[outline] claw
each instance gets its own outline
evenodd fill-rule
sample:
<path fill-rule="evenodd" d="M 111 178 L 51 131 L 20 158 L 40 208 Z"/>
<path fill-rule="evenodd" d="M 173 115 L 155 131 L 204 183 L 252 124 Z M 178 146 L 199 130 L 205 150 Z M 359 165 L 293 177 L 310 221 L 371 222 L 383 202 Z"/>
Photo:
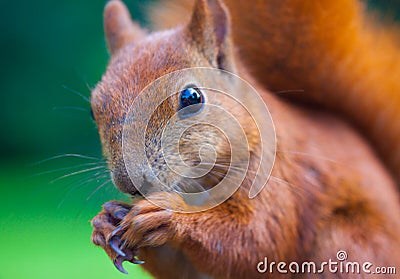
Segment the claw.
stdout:
<path fill-rule="evenodd" d="M 124 261 L 128 261 L 134 264 L 144 264 L 144 261 L 143 261 L 136 259 L 132 252 L 128 251 L 127 252 L 125 256 L 117 256 L 117 258 L 113 260 L 114 266 L 121 272 L 125 274 L 128 274 L 128 272 L 124 269 L 122 265 Z"/>
<path fill-rule="evenodd" d="M 109 242 L 110 247 L 118 254 L 117 258 L 115 258 L 113 262 L 115 266 L 119 271 L 123 273 L 128 274 L 128 272 L 124 269 L 122 265 L 124 261 L 128 261 L 134 264 L 144 264 L 144 261 L 140 260 L 136 258 L 137 254 L 137 250 L 134 252 L 127 250 L 125 253 L 122 249 L 126 246 L 126 241 L 125 239 L 121 245 L 121 238 L 117 234 L 121 229 L 121 227 L 117 227 L 112 233 Z"/>
<path fill-rule="evenodd" d="M 146 263 L 144 261 L 133 258 L 134 259 L 130 261 L 135 264 L 140 264 L 138 265 L 143 264 Z"/>
<path fill-rule="evenodd" d="M 136 258 L 138 255 L 138 251 L 139 250 L 135 249 L 131 251 L 130 252 L 131 256 L 132 254 L 130 262 L 136 264 L 144 264 L 145 262 L 141 260 L 139 260 Z"/>
<path fill-rule="evenodd" d="M 110 247 L 120 256 L 125 257 L 126 255 L 121 249 L 119 245 L 120 245 L 121 240 L 119 236 L 115 235 L 112 235 L 109 242 L 110 243 Z"/>
<path fill-rule="evenodd" d="M 117 258 L 113 260 L 114 265 L 121 273 L 128 274 L 128 272 L 123 268 L 122 263 L 126 260 L 125 257 L 121 256 L 118 256 Z"/>

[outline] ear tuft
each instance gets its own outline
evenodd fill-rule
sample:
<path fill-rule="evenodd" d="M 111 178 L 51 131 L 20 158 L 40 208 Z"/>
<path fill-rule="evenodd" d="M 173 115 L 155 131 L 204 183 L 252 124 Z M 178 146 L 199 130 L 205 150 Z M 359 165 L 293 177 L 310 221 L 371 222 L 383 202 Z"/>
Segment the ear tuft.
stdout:
<path fill-rule="evenodd" d="M 235 67 L 233 59 L 232 46 L 232 41 L 230 35 L 230 19 L 228 9 L 218 0 L 197 0 L 194 7 L 191 20 L 188 26 L 188 30 L 193 41 L 203 53 L 213 66 L 226 70 L 235 72 Z"/>
<path fill-rule="evenodd" d="M 126 6 L 119 0 L 111 0 L 106 4 L 104 11 L 104 27 L 107 44 L 110 53 L 113 54 L 119 49 L 124 46 L 135 41 L 136 40 L 145 36 L 146 32 L 136 23 L 132 21 L 130 14 Z"/>

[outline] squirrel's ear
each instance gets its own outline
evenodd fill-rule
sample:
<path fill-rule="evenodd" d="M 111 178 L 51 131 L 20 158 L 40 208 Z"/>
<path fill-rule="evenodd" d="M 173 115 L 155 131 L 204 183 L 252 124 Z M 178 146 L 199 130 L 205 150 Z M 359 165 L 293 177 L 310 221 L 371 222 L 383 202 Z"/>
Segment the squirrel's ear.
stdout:
<path fill-rule="evenodd" d="M 119 0 L 111 0 L 106 4 L 104 11 L 104 27 L 107 45 L 110 53 L 113 54 L 119 49 L 125 45 L 131 43 L 140 38 L 145 36 L 146 32 L 136 23 L 132 21 L 130 14 L 126 6 Z"/>
<path fill-rule="evenodd" d="M 195 4 L 191 20 L 187 29 L 193 41 L 210 62 L 214 66 L 221 69 L 235 72 L 235 68 L 232 47 L 232 41 L 230 37 L 230 17 L 227 8 L 218 0 L 197 0 Z"/>

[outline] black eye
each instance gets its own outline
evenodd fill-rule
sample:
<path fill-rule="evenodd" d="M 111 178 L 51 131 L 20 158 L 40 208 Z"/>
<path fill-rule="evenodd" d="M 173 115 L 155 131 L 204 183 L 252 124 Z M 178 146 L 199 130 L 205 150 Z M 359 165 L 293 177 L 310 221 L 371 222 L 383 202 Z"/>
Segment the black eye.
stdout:
<path fill-rule="evenodd" d="M 188 117 L 199 112 L 202 108 L 204 104 L 204 98 L 203 94 L 200 89 L 199 89 L 195 87 L 188 87 L 180 92 L 179 101 L 180 101 L 180 105 L 179 112 L 182 117 Z"/>

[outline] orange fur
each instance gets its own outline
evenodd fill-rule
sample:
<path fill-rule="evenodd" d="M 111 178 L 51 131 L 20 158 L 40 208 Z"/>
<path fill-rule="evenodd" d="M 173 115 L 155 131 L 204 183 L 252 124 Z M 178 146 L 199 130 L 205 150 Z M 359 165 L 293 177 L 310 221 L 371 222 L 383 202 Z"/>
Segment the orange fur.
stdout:
<path fill-rule="evenodd" d="M 224 0 L 232 16 L 233 36 L 237 54 L 254 77 L 273 92 L 298 90 L 302 93 L 286 94 L 290 98 L 323 106 L 341 114 L 348 119 L 368 137 L 399 183 L 400 183 L 400 81 L 400 42 L 398 29 L 380 25 L 373 17 L 365 12 L 365 6 L 358 0 L 313 1 L 293 0 L 276 1 L 272 0 L 249 1 Z M 167 0 L 152 6 L 149 14 L 156 29 L 170 28 L 183 23 L 189 19 L 194 0 Z"/>
<path fill-rule="evenodd" d="M 368 261 L 380 266 L 400 266 L 400 209 L 399 198 L 394 181 L 366 142 L 348 125 L 324 113 L 298 107 L 282 100 L 258 84 L 247 71 L 240 60 L 232 54 L 229 19 L 224 9 L 211 9 L 218 1 L 210 5 L 204 0 L 198 0 L 191 23 L 169 31 L 153 33 L 144 38 L 131 41 L 114 50 L 108 68 L 101 81 L 93 92 L 91 102 L 103 147 L 115 184 L 120 190 L 131 194 L 135 192 L 135 186 L 130 182 L 123 164 L 121 134 L 124 117 L 135 96 L 149 83 L 166 73 L 189 67 L 229 67 L 256 87 L 270 111 L 276 127 L 278 149 L 275 165 L 267 187 L 254 199 L 247 199 L 252 177 L 248 175 L 237 192 L 224 203 L 208 211 L 188 214 L 163 209 L 144 199 L 125 205 L 115 201 L 112 208 L 122 206 L 130 209 L 126 216 L 115 222 L 110 221 L 110 209 L 107 205 L 93 220 L 92 241 L 103 248 L 113 260 L 117 255 L 110 247 L 109 241 L 115 227 L 123 231 L 121 238 L 127 241 L 125 248 L 139 251 L 139 258 L 145 261 L 144 268 L 158 278 L 265 278 L 266 274 L 259 274 L 256 269 L 257 263 L 267 257 L 274 261 L 324 261 L 335 257 L 337 250 L 347 250 L 350 260 L 362 262 Z M 173 107 L 162 106 L 149 125 L 150 134 L 155 135 L 165 119 L 173 113 Z M 255 159 L 260 153 L 260 144 L 249 129 L 245 133 L 252 140 L 250 170 L 255 170 Z M 214 32 L 212 19 L 216 16 L 226 16 L 227 33 L 221 37 Z M 166 205 L 183 204 L 182 200 L 170 193 L 157 193 L 152 196 Z M 324 278 L 360 278 L 366 274 L 324 274 Z M 206 127 L 199 127 L 197 133 L 213 140 L 217 137 Z M 108 45 L 115 45 L 116 36 L 107 36 Z M 269 278 L 287 278 L 291 275 L 269 274 Z M 115 20 L 106 20 L 105 27 L 113 29 Z M 120 8 L 121 1 L 113 0 L 113 4 Z M 309 278 L 308 273 L 294 278 Z M 223 147 L 218 147 L 220 152 L 226 152 Z M 128 15 L 116 13 L 115 17 Z M 146 101 L 152 102 L 151 94 Z"/>

